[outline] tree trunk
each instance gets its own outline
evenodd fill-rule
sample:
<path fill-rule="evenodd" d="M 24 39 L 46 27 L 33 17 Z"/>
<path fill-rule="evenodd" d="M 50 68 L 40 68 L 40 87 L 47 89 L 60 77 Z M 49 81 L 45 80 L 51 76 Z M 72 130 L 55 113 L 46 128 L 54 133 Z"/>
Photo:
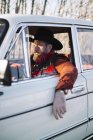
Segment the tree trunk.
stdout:
<path fill-rule="evenodd" d="M 19 0 L 16 1 L 15 13 L 19 13 L 22 0 L 19 1 Z M 19 2 L 19 3 L 18 4 L 18 2 Z"/>
<path fill-rule="evenodd" d="M 22 0 L 22 14 L 26 14 L 26 0 Z"/>
<path fill-rule="evenodd" d="M 45 0 L 44 5 L 43 12 L 42 10 L 42 15 L 44 15 L 46 6 L 47 0 Z"/>
<path fill-rule="evenodd" d="M 6 10 L 6 0 L 1 0 L 1 13 L 4 14 L 5 14 Z"/>
<path fill-rule="evenodd" d="M 33 12 L 35 0 L 32 0 L 31 9 L 31 14 L 33 14 Z"/>
<path fill-rule="evenodd" d="M 22 15 L 24 12 L 24 0 L 22 0 Z"/>
<path fill-rule="evenodd" d="M 18 0 L 16 2 L 15 13 L 18 13 L 19 12 L 18 1 Z"/>
<path fill-rule="evenodd" d="M 59 15 L 61 11 L 61 5 L 62 7 L 63 0 L 61 0 L 60 6 L 58 12 Z"/>
<path fill-rule="evenodd" d="M 25 1 L 24 5 L 25 9 L 25 15 L 27 11 L 26 12 L 27 8 L 26 10 L 27 5 L 26 0 Z"/>
<path fill-rule="evenodd" d="M 10 13 L 10 0 L 8 0 L 7 5 L 7 13 Z"/>

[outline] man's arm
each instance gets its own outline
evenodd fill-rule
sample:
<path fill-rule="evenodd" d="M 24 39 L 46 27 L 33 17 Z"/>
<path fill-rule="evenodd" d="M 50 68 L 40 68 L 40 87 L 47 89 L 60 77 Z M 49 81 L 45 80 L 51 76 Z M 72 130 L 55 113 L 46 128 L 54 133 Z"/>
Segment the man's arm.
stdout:
<path fill-rule="evenodd" d="M 72 89 L 75 82 L 77 78 L 77 73 L 78 75 L 77 69 L 73 64 L 68 61 L 67 62 L 57 63 L 56 64 L 55 68 L 58 73 L 60 77 L 59 81 L 56 87 L 56 90 L 63 89 L 61 90 Z"/>
<path fill-rule="evenodd" d="M 54 94 L 53 107 L 53 113 L 56 119 L 61 118 L 63 118 L 63 115 L 66 111 L 66 103 L 64 91 L 60 90 L 56 91 L 56 93 Z"/>
<path fill-rule="evenodd" d="M 68 89 L 72 89 L 77 77 L 77 73 L 78 75 L 76 67 L 73 65 L 68 61 L 58 60 L 55 64 L 55 68 L 58 73 L 60 77 L 59 81 L 56 87 L 55 92 L 53 104 L 53 113 L 56 119 L 60 118 L 58 117 L 62 118 L 64 113 L 66 112 L 66 103 L 65 99 L 64 90 Z"/>

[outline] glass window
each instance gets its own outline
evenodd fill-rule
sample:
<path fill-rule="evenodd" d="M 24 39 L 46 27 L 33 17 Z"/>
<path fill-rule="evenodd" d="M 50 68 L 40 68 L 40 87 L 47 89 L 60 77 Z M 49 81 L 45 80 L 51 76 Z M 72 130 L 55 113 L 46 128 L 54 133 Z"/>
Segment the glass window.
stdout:
<path fill-rule="evenodd" d="M 81 57 L 82 65 L 83 70 L 93 69 L 93 30 L 89 29 L 83 29 L 85 28 L 81 29 L 79 28 L 77 29 L 78 33 L 78 40 L 80 48 Z"/>
<path fill-rule="evenodd" d="M 25 64 L 26 66 L 25 62 L 24 49 L 23 45 L 24 47 L 23 38 L 23 32 L 21 32 L 18 36 L 18 32 L 14 35 L 14 39 L 13 37 L 10 47 L 10 50 L 8 52 L 6 56 L 6 59 L 8 59 L 11 67 L 12 77 L 12 81 L 16 81 L 25 79 L 26 78 L 27 78 L 26 68 Z"/>

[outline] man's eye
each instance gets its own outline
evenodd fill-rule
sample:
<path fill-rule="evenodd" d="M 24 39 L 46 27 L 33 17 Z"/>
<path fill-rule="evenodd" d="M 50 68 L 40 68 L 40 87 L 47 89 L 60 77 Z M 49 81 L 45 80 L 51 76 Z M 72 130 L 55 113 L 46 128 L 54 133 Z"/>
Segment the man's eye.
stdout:
<path fill-rule="evenodd" d="M 32 46 L 35 47 L 37 45 L 34 43 L 32 43 Z"/>
<path fill-rule="evenodd" d="M 41 45 L 37 45 L 40 47 L 38 48 L 43 48 L 43 46 Z"/>

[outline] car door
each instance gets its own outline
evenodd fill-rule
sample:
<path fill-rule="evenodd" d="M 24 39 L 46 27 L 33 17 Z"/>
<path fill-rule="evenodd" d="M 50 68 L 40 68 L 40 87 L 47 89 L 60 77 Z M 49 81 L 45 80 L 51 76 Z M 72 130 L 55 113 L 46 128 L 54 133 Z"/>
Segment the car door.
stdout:
<path fill-rule="evenodd" d="M 88 120 L 89 120 L 88 124 L 87 135 L 89 135 L 93 134 L 93 108 L 92 110 L 93 106 L 93 85 L 92 87 L 93 83 L 93 27 L 89 28 L 91 27 L 77 27 L 78 37 L 79 46 L 80 50 L 81 60 L 82 73 L 85 78 L 86 78 L 87 82 L 88 98 Z M 83 39 L 82 37 L 83 35 Z"/>
<path fill-rule="evenodd" d="M 9 60 L 11 66 L 12 74 L 12 85 L 9 87 L 2 86 L 1 85 L 0 90 L 3 94 L 0 97 L 0 138 L 3 140 L 25 140 L 48 139 L 65 139 L 67 140 L 72 139 L 79 140 L 84 138 L 85 136 L 87 124 L 87 95 L 86 80 L 82 75 L 79 66 L 78 59 L 78 51 L 75 40 L 74 27 L 73 29 L 70 25 L 69 27 L 71 31 L 71 35 L 74 40 L 74 42 L 72 38 L 73 49 L 75 60 L 76 65 L 79 70 L 77 79 L 72 90 L 69 90 L 67 96 L 66 94 L 66 99 L 67 111 L 63 118 L 63 119 L 56 120 L 53 115 L 52 110 L 52 106 L 55 88 L 56 85 L 59 79 L 60 78 L 56 75 L 44 77 L 34 78 L 32 80 L 31 76 L 30 72 L 31 72 L 28 52 L 29 50 L 29 44 L 27 34 L 28 36 L 28 27 L 23 24 L 16 32 L 13 36 L 12 42 L 8 51 L 5 57 L 5 58 Z M 18 63 L 23 67 L 19 67 L 15 65 L 15 69 L 12 68 L 12 64 Z M 55 25 L 51 25 L 49 24 L 48 26 L 54 27 Z M 45 24 L 40 24 L 45 27 Z M 64 26 L 64 28 L 69 28 L 65 26 Z M 59 26 L 57 24 L 56 27 Z M 61 26 L 63 27 L 63 25 L 60 25 Z"/>

